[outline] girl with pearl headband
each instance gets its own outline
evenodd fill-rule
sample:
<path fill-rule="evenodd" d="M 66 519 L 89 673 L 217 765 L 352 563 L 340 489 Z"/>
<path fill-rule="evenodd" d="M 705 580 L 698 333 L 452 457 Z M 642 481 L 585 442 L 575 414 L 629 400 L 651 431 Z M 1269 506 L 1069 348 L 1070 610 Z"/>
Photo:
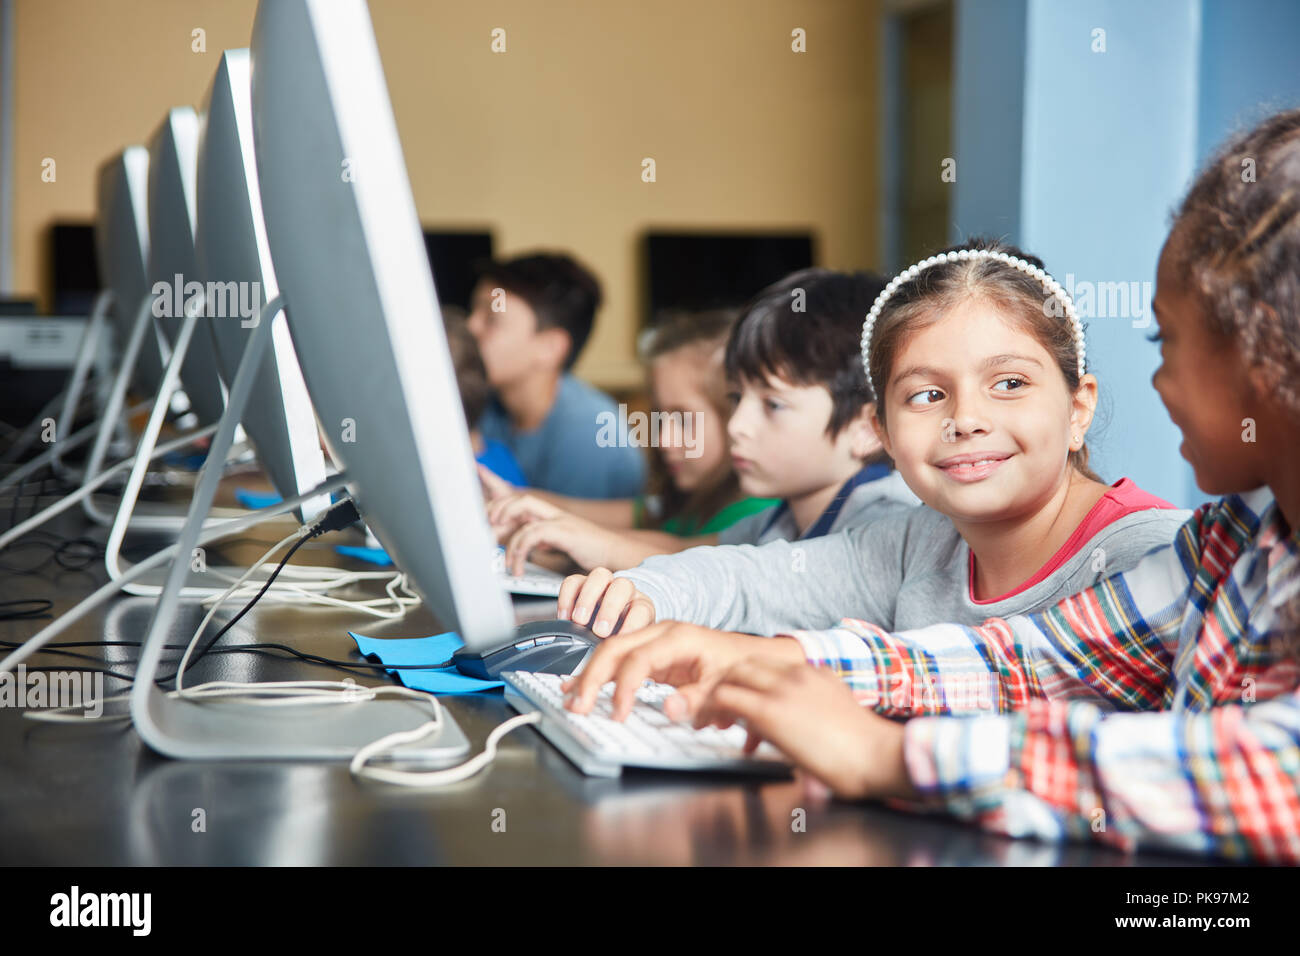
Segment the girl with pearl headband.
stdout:
<path fill-rule="evenodd" d="M 975 624 L 992 615 L 1009 615 L 1044 608 L 1116 571 L 1132 567 L 1148 550 L 1168 543 L 1187 516 L 1124 479 L 1107 486 L 1088 468 L 1085 438 L 1097 401 L 1097 380 L 1087 371 L 1083 329 L 1068 295 L 1038 260 L 1010 246 L 980 239 L 913 265 L 887 284 L 864 319 L 861 355 L 876 397 L 873 425 L 903 480 L 925 505 L 818 542 L 696 549 L 647 561 L 615 576 L 603 568 L 565 580 L 557 613 L 591 625 L 598 636 L 635 631 L 657 621 L 683 621 L 723 631 L 761 636 L 796 627 L 828 627 L 847 615 L 898 630 L 950 619 Z M 729 642 L 742 650 L 751 640 Z"/>
<path fill-rule="evenodd" d="M 901 806 L 949 813 L 1011 836 L 1102 841 L 1123 848 L 1170 848 L 1237 859 L 1300 864 L 1300 525 L 1300 132 L 1300 109 L 1276 114 L 1224 146 L 1201 173 L 1180 206 L 1160 256 L 1154 305 L 1161 362 L 1152 382 L 1183 436 L 1182 451 L 1204 492 L 1225 496 L 1198 509 L 1169 546 L 1154 551 L 1135 566 L 1037 612 L 968 625 L 950 623 L 897 632 L 855 619 L 830 629 L 781 631 L 769 645 L 796 649 L 789 663 L 770 653 L 725 659 L 714 640 L 693 654 L 679 636 L 676 654 L 659 654 L 646 672 L 701 690 L 690 699 L 697 724 L 746 722 L 751 745 L 768 738 L 842 798 L 892 798 Z M 611 673 L 630 680 L 639 672 L 615 643 L 636 641 L 634 634 L 606 642 L 580 678 L 582 696 Z M 873 369 L 878 338 L 868 335 Z"/>

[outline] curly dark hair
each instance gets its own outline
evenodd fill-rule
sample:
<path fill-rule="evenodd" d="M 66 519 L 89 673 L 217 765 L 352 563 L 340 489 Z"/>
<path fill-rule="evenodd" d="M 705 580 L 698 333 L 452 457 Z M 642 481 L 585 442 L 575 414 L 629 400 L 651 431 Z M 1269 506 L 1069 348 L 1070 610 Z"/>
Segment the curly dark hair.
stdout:
<path fill-rule="evenodd" d="M 1204 167 L 1173 216 L 1169 254 L 1188 280 L 1212 329 L 1233 340 L 1247 364 L 1263 371 L 1274 392 L 1271 397 L 1292 415 L 1300 420 L 1300 108 L 1271 115 L 1254 127 L 1227 140 Z M 1297 595 L 1282 608 L 1277 637 L 1284 652 L 1300 659 L 1300 599 Z"/>

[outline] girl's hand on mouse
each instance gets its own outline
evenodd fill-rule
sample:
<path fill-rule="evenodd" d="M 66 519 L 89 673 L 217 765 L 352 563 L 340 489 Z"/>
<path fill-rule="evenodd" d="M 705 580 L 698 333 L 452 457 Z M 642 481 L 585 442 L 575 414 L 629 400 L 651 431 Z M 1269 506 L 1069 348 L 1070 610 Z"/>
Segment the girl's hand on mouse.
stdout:
<path fill-rule="evenodd" d="M 620 630 L 624 633 L 641 629 L 655 621 L 654 603 L 625 578 L 613 578 L 613 572 L 607 567 L 595 567 L 587 575 L 570 575 L 562 584 L 557 600 L 557 618 L 589 626 L 598 637 L 604 638 Z"/>
<path fill-rule="evenodd" d="M 742 721 L 747 729 L 746 753 L 751 753 L 766 739 L 796 764 L 828 785 L 836 796 L 847 799 L 878 797 L 917 798 L 903 759 L 904 725 L 887 719 L 860 705 L 847 685 L 831 671 L 802 663 L 790 664 L 763 657 L 746 657 L 729 668 L 711 687 L 695 714 L 696 727 L 711 725 L 725 728 Z"/>
<path fill-rule="evenodd" d="M 568 707 L 579 714 L 590 711 L 603 684 L 615 681 L 612 715 L 617 721 L 626 717 L 634 703 L 636 693 L 646 679 L 672 684 L 679 692 L 664 702 L 665 715 L 674 720 L 686 720 L 692 716 L 718 680 L 739 661 L 755 655 L 788 664 L 805 664 L 803 649 L 794 639 L 758 637 L 739 633 L 718 631 L 683 622 L 667 621 L 633 632 L 628 632 L 602 642 L 589 657 L 582 671 L 563 686 L 571 695 Z"/>
<path fill-rule="evenodd" d="M 490 526 L 499 543 L 505 543 L 521 527 L 532 521 L 556 518 L 567 514 L 563 509 L 532 494 L 526 493 L 511 493 L 488 502 L 486 511 Z"/>
<path fill-rule="evenodd" d="M 618 535 L 593 523 L 560 511 L 555 516 L 527 521 L 510 536 L 506 547 L 505 564 L 513 575 L 523 574 L 525 562 L 534 549 L 546 549 L 566 553 L 575 564 L 584 569 L 618 563 L 616 554 L 620 541 Z"/>

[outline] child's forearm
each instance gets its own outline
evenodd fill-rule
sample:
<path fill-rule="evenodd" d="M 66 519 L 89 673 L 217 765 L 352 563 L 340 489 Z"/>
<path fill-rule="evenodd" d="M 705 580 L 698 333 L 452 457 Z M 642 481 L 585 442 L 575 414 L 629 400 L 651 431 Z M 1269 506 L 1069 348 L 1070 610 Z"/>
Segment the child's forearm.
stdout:
<path fill-rule="evenodd" d="M 717 629 L 757 634 L 768 634 L 798 626 L 830 627 L 844 615 L 846 596 L 865 593 L 871 586 L 864 578 L 855 544 L 845 535 L 828 535 L 821 538 L 798 542 L 775 542 L 759 547 L 747 545 L 689 549 L 678 554 L 658 555 L 618 575 L 627 578 L 654 604 L 657 619 L 686 621 Z M 809 568 L 820 569 L 816 574 L 807 572 Z"/>
<path fill-rule="evenodd" d="M 569 513 L 605 527 L 613 529 L 632 529 L 635 515 L 634 499 L 590 499 L 571 497 L 530 487 L 526 492 Z"/>
<path fill-rule="evenodd" d="M 1183 600 L 1185 556 L 1168 547 L 1148 555 L 1138 565 L 1040 612 L 1006 619 L 990 618 L 978 627 L 944 623 L 893 634 L 869 621 L 845 620 L 836 628 L 787 631 L 802 644 L 810 663 L 831 668 L 881 714 L 898 717 L 977 712 L 1007 712 L 1024 708 L 1031 700 L 1062 695 L 1066 690 L 1076 699 L 1091 699 L 1121 710 L 1152 710 L 1161 706 L 1168 686 L 1182 618 L 1168 610 Z"/>
<path fill-rule="evenodd" d="M 607 566 L 616 571 L 634 568 L 648 558 L 656 555 L 677 553 L 698 546 L 711 546 L 717 544 L 717 535 L 706 535 L 683 537 L 664 532 L 639 529 L 620 531 L 617 549 L 611 556 L 616 560 Z"/>
<path fill-rule="evenodd" d="M 1232 858 L 1288 863 L 1300 863 L 1300 809 L 1297 805 L 1300 700 L 1293 694 L 1249 707 L 1223 706 L 1195 713 L 1114 714 L 1085 702 L 1034 701 L 1024 713 L 976 718 L 926 718 L 908 722 L 903 751 L 911 779 L 927 801 L 1000 832 L 1043 839 L 1094 838 L 1126 849 L 1168 847 Z M 1280 799 L 1260 799 L 1261 794 L 1279 795 Z"/>
<path fill-rule="evenodd" d="M 622 564 L 613 570 L 620 571 L 630 567 L 635 567 L 647 558 L 653 558 L 655 554 L 673 554 L 691 548 L 699 548 L 718 544 L 718 535 L 696 535 L 692 537 L 683 537 L 679 535 L 670 535 L 665 531 L 648 531 L 642 528 L 630 528 L 620 535 L 624 543 L 620 556 L 628 559 L 627 563 Z"/>

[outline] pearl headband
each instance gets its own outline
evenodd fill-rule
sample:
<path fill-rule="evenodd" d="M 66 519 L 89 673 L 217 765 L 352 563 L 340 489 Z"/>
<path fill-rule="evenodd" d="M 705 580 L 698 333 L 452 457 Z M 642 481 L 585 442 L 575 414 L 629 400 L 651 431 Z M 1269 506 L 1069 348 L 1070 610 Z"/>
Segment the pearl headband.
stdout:
<path fill-rule="evenodd" d="M 1016 268 L 1039 281 L 1049 293 L 1063 304 L 1065 313 L 1073 329 L 1078 359 L 1078 372 L 1081 379 L 1085 372 L 1085 345 L 1083 329 L 1073 302 L 1063 287 L 1047 272 L 1018 257 L 991 250 L 962 250 L 954 252 L 941 253 L 916 263 L 893 278 L 875 300 L 864 322 L 861 340 L 861 353 L 866 375 L 870 381 L 870 346 L 875 324 L 886 303 L 901 286 L 917 277 L 920 273 L 933 266 L 953 261 L 964 261 L 974 259 L 992 259 Z"/>

